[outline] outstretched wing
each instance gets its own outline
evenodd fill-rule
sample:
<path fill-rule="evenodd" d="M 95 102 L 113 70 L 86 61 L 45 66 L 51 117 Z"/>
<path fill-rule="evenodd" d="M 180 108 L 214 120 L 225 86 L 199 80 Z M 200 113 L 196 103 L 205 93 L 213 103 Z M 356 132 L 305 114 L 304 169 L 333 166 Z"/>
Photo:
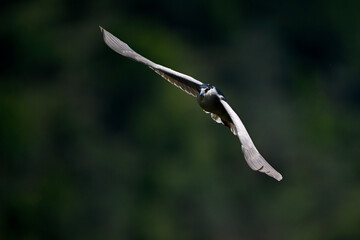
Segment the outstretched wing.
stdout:
<path fill-rule="evenodd" d="M 197 96 L 197 87 L 203 83 L 187 75 L 178 72 L 171 69 L 155 63 L 151 61 L 132 50 L 129 46 L 107 31 L 100 26 L 100 29 L 103 35 L 103 38 L 105 42 L 111 49 L 120 54 L 131 59 L 142 63 L 146 65 L 171 83 L 178 87 L 187 93 L 195 97 Z"/>
<path fill-rule="evenodd" d="M 246 161 L 251 169 L 262 172 L 274 178 L 279 181 L 282 180 L 282 175 L 273 168 L 260 154 L 253 143 L 248 133 L 239 117 L 225 100 L 220 100 L 223 106 L 227 112 L 231 119 L 235 128 L 236 133 L 242 145 L 242 150 Z"/>

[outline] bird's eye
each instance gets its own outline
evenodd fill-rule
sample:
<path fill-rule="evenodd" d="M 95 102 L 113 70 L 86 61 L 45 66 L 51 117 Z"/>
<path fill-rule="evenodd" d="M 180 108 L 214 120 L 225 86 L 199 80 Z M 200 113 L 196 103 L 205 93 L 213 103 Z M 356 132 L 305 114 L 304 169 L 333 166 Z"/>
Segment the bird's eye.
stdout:
<path fill-rule="evenodd" d="M 209 90 L 209 88 L 206 88 L 205 91 L 206 94 Z"/>

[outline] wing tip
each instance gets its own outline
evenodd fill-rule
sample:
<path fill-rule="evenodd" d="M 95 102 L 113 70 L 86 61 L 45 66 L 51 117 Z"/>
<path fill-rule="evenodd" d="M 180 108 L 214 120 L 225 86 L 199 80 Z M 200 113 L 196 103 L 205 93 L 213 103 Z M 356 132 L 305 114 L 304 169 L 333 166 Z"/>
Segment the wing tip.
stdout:
<path fill-rule="evenodd" d="M 272 177 L 278 181 L 280 181 L 283 179 L 282 175 L 273 168 L 260 154 L 256 149 L 255 147 L 251 147 L 249 148 L 242 145 L 242 148 L 244 155 L 246 161 L 252 170 L 261 172 L 266 174 L 271 177 Z"/>
<path fill-rule="evenodd" d="M 99 25 L 100 31 L 103 39 L 105 42 L 105 29 L 103 28 Z"/>
<path fill-rule="evenodd" d="M 275 176 L 272 177 L 274 178 L 278 181 L 281 181 L 283 178 L 281 174 L 279 173 Z"/>
<path fill-rule="evenodd" d="M 274 169 L 269 165 L 271 169 L 270 170 L 266 170 L 265 171 L 264 166 L 263 166 L 256 170 L 257 169 L 253 169 L 253 170 L 258 171 L 264 173 L 273 178 L 277 180 L 277 181 L 281 181 L 283 178 L 281 174 Z"/>
<path fill-rule="evenodd" d="M 104 34 L 104 28 L 99 25 L 100 32 L 103 34 Z"/>

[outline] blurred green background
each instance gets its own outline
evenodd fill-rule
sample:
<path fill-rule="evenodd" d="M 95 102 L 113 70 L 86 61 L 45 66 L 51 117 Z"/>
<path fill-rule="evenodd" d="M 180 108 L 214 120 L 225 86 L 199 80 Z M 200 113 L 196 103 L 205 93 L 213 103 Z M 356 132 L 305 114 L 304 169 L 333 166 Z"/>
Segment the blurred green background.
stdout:
<path fill-rule="evenodd" d="M 9 1 L 2 4 L 1 15 L 0 150 L 0 239 L 154 239 L 158 240 L 187 239 L 360 239 L 360 1 L 246 1 L 228 0 L 189 1 L 161 0 L 101 1 L 36 0 L 32 1 Z M 103 43 L 98 24 L 129 44 L 135 50 L 154 61 L 216 86 L 223 91 L 230 104 L 242 119 L 259 151 L 285 177 L 280 183 L 265 175 L 251 171 L 244 161 L 239 141 L 228 129 L 216 123 L 198 107 L 195 99 L 170 84 L 146 67 L 116 54 Z"/>

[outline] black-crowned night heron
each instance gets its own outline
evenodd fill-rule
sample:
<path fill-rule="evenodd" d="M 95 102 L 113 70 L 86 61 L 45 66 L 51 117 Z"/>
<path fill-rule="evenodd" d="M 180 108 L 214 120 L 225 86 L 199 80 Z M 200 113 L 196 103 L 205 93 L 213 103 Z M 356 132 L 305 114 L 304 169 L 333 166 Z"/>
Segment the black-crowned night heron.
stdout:
<path fill-rule="evenodd" d="M 282 179 L 282 175 L 273 168 L 260 154 L 256 148 L 243 124 L 238 116 L 230 106 L 221 92 L 215 87 L 211 85 L 203 83 L 187 75 L 178 72 L 171 69 L 155 63 L 147 59 L 134 51 L 126 44 L 101 27 L 100 28 L 105 42 L 111 49 L 120 54 L 133 60 L 137 61 L 146 65 L 167 80 L 187 93 L 197 98 L 197 101 L 200 106 L 206 113 L 210 113 L 212 119 L 230 128 L 231 132 L 235 135 L 237 135 L 241 143 L 244 156 L 247 163 L 253 170 L 262 172 L 274 178 L 279 181 Z"/>

